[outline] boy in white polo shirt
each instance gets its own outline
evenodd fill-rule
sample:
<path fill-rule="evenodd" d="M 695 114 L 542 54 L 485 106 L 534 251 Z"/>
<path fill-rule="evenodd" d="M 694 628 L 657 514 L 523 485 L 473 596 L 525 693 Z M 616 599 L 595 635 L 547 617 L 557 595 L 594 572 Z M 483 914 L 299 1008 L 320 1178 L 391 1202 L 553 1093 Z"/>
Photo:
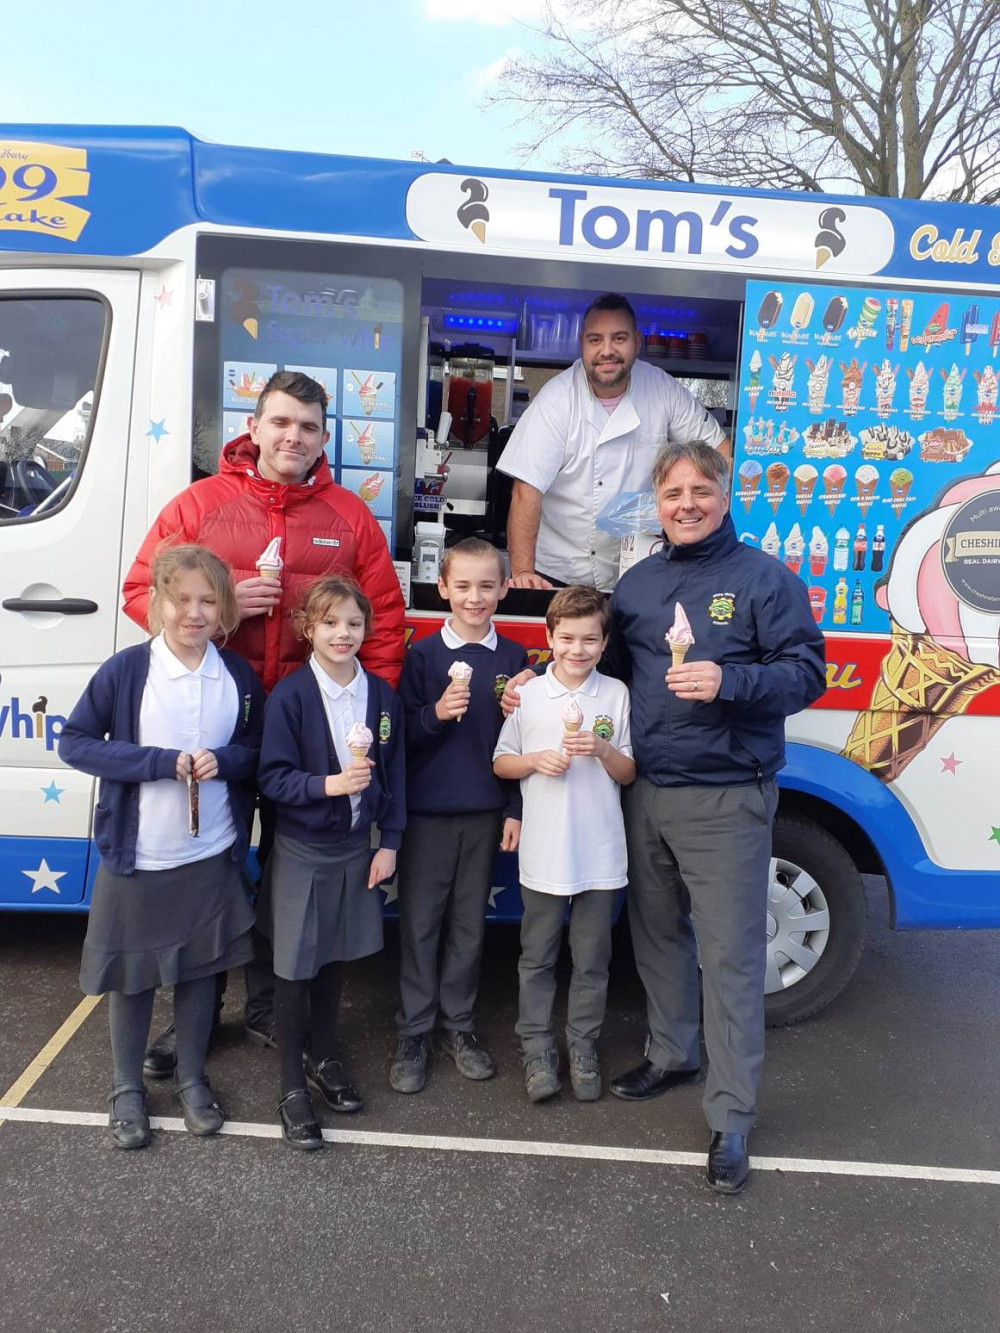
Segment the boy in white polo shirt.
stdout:
<path fill-rule="evenodd" d="M 538 1102 L 559 1093 L 558 1054 L 552 1030 L 557 960 L 568 899 L 570 907 L 569 939 L 573 965 L 568 1004 L 567 1035 L 571 1084 L 578 1101 L 599 1099 L 603 1086 L 596 1045 L 605 1013 L 615 892 L 627 883 L 627 858 L 619 787 L 634 782 L 636 771 L 630 743 L 629 698 L 625 685 L 595 670 L 608 640 L 609 610 L 606 598 L 593 588 L 577 586 L 561 589 L 552 599 L 545 620 L 553 660 L 545 674 L 520 687 L 520 706 L 504 723 L 494 755 L 494 770 L 499 778 L 521 780 L 523 811 L 519 861 L 523 903 L 518 1024 L 528 1098 Z"/>

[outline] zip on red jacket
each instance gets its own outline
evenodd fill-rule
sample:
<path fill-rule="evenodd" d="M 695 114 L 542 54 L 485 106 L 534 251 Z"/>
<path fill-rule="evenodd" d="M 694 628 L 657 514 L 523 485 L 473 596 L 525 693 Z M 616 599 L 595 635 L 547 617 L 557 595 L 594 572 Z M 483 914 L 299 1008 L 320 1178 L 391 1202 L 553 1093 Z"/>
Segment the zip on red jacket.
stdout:
<path fill-rule="evenodd" d="M 146 629 L 152 563 L 160 547 L 190 542 L 204 545 L 231 565 L 235 583 L 258 575 L 255 561 L 273 538 L 282 537 L 282 598 L 272 617 L 262 615 L 246 618 L 226 643 L 251 664 L 268 692 L 307 658 L 308 644 L 296 637 L 291 617 L 307 586 L 323 575 L 335 573 L 353 578 L 373 605 L 374 627 L 358 655 L 363 666 L 396 687 L 404 654 L 404 604 L 385 537 L 364 501 L 333 481 L 326 457 L 322 455 L 302 484 L 280 484 L 263 479 L 257 469 L 258 450 L 246 433 L 224 447 L 218 474 L 193 483 L 163 509 L 143 542 L 123 585 L 124 613 Z"/>

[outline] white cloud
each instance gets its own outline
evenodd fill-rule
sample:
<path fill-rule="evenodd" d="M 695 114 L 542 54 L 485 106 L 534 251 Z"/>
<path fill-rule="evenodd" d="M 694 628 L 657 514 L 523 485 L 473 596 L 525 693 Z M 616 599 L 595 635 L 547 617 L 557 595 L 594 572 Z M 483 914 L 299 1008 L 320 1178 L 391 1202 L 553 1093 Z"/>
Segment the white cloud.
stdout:
<path fill-rule="evenodd" d="M 518 58 L 521 53 L 512 47 L 495 60 L 484 66 L 470 71 L 465 80 L 468 94 L 476 99 L 489 91 L 502 75 L 508 63 Z"/>

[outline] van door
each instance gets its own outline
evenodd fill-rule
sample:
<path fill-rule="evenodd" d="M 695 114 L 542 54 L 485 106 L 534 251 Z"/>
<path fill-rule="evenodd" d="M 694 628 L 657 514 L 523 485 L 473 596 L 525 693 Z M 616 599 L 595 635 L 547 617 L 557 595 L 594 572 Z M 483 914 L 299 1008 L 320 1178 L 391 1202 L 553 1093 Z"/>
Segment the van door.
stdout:
<path fill-rule="evenodd" d="M 55 749 L 62 725 L 96 667 L 114 651 L 139 286 L 139 273 L 20 269 L 0 271 L 0 908 L 49 909 L 79 904 L 85 899 L 94 780 L 61 766 Z"/>

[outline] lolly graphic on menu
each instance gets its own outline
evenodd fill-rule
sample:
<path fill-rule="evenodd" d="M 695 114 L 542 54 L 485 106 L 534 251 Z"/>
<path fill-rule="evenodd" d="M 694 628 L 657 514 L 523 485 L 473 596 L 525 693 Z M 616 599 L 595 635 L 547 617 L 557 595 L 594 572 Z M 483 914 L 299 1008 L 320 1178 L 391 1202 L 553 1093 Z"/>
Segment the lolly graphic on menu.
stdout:
<path fill-rule="evenodd" d="M 775 462 L 768 465 L 765 474 L 767 489 L 767 501 L 775 514 L 785 494 L 785 490 L 790 473 L 788 468 L 784 463 Z"/>
<path fill-rule="evenodd" d="M 905 505 L 913 480 L 913 473 L 905 468 L 897 468 L 890 473 L 889 480 L 891 493 L 890 504 L 898 518 Z"/>
<path fill-rule="evenodd" d="M 901 303 L 900 352 L 907 352 L 910 336 L 914 304 L 913 299 L 902 299 Z"/>
<path fill-rule="evenodd" d="M 995 358 L 997 354 L 997 350 L 1000 345 L 1000 309 L 994 315 L 990 328 L 989 343 L 993 357 Z"/>
<path fill-rule="evenodd" d="M 875 498 L 875 490 L 878 484 L 879 476 L 877 469 L 870 464 L 864 464 L 855 471 L 855 479 L 858 503 L 862 516 L 866 515 Z"/>
<path fill-rule="evenodd" d="M 797 298 L 793 306 L 790 318 L 791 327 L 796 333 L 805 330 L 811 321 L 814 310 L 814 299 L 809 292 L 801 292 Z"/>
<path fill-rule="evenodd" d="M 842 208 L 834 206 L 822 209 L 818 219 L 820 230 L 815 238 L 816 254 L 816 270 L 820 269 L 831 259 L 839 256 L 845 248 L 846 241 L 839 228 L 846 220 L 846 214 Z"/>
<path fill-rule="evenodd" d="M 756 495 L 763 472 L 762 464 L 750 458 L 741 464 L 738 474 L 740 481 L 740 497 L 747 512 L 749 512 Z"/>
<path fill-rule="evenodd" d="M 980 333 L 979 320 L 979 309 L 978 304 L 973 304 L 965 312 L 962 318 L 960 340 L 965 349 L 966 357 L 970 354 L 972 344 L 976 342 Z"/>
<path fill-rule="evenodd" d="M 848 336 L 857 348 L 863 340 L 874 335 L 874 326 L 881 309 L 881 303 L 878 298 L 871 296 L 865 296 L 856 326 L 850 330 Z"/>
<path fill-rule="evenodd" d="M 376 385 L 374 373 L 367 375 L 363 383 L 353 371 L 352 376 L 357 383 L 360 402 L 365 415 L 370 417 L 376 405 L 378 389 L 382 387 L 381 383 Z"/>
<path fill-rule="evenodd" d="M 886 298 L 886 349 L 890 352 L 894 350 L 895 340 L 898 318 L 899 302 L 898 298 Z"/>
<path fill-rule="evenodd" d="M 928 372 L 922 360 L 913 368 L 907 367 L 906 372 L 911 381 L 909 391 L 909 416 L 916 421 L 922 419 L 925 413 L 930 380 Z"/>
<path fill-rule="evenodd" d="M 781 293 L 775 290 L 771 290 L 763 297 L 758 313 L 758 324 L 761 329 L 771 329 L 777 323 L 783 304 L 783 297 Z"/>
<path fill-rule="evenodd" d="M 893 403 L 896 387 L 897 375 L 899 367 L 891 364 L 890 360 L 886 357 L 877 368 L 873 365 L 872 369 L 876 382 L 876 411 L 881 418 L 889 415 L 893 408 Z"/>
<path fill-rule="evenodd" d="M 808 410 L 812 413 L 818 415 L 822 413 L 826 405 L 827 389 L 830 371 L 833 363 L 831 358 L 821 355 L 815 363 L 807 358 L 806 364 L 810 372 L 807 383 L 808 399 Z"/>
<path fill-rule="evenodd" d="M 761 549 L 767 554 L 776 558 L 780 558 L 781 541 L 775 523 L 772 521 L 761 541 Z"/>
<path fill-rule="evenodd" d="M 828 541 L 823 531 L 814 525 L 809 544 L 810 574 L 815 577 L 820 577 L 825 573 L 828 557 Z"/>
<path fill-rule="evenodd" d="M 946 421 L 953 421 L 958 418 L 963 388 L 962 382 L 966 373 L 966 369 L 959 370 L 957 364 L 953 363 L 947 374 L 942 368 L 940 372 L 944 380 L 943 401 L 943 416 Z"/>
<path fill-rule="evenodd" d="M 763 362 L 759 350 L 754 349 L 749 363 L 750 377 L 747 391 L 751 411 L 755 410 L 755 405 L 761 389 L 761 373 Z"/>
<path fill-rule="evenodd" d="M 928 349 L 952 340 L 956 337 L 957 331 L 953 328 L 949 329 L 947 325 L 949 316 L 949 303 L 943 302 L 938 307 L 926 325 L 922 334 L 912 339 L 914 345 L 923 345 Z"/>
<path fill-rule="evenodd" d="M 804 516 L 812 497 L 814 487 L 818 477 L 817 469 L 809 463 L 799 465 L 794 471 L 793 478 L 796 489 L 796 503 Z"/>
<path fill-rule="evenodd" d="M 359 495 L 361 499 L 371 506 L 378 497 L 385 480 L 385 475 L 374 471 L 359 486 Z"/>
<path fill-rule="evenodd" d="M 374 435 L 375 425 L 370 423 L 361 430 L 354 421 L 349 423 L 356 437 L 355 442 L 363 464 L 367 465 L 371 463 L 376 453 L 377 443 Z"/>
<path fill-rule="evenodd" d="M 847 301 L 841 294 L 832 298 L 829 302 L 823 317 L 823 327 L 827 334 L 833 334 L 839 332 L 844 322 L 847 313 L 848 305 Z"/>
<path fill-rule="evenodd" d="M 840 366 L 842 373 L 842 409 L 845 416 L 853 416 L 858 410 L 864 372 L 868 365 L 867 361 L 859 364 L 857 358 L 853 358 L 849 364 L 840 361 Z"/>
<path fill-rule="evenodd" d="M 785 556 L 784 563 L 793 573 L 799 574 L 805 549 L 805 540 L 797 522 L 786 538 L 784 545 Z"/>
<path fill-rule="evenodd" d="M 998 393 L 998 382 L 997 377 L 991 367 L 987 366 L 982 372 L 974 369 L 973 373 L 978 385 L 978 400 L 974 412 L 981 424 L 986 425 L 991 424 L 996 413 Z"/>
<path fill-rule="evenodd" d="M 674 622 L 666 632 L 665 638 L 671 652 L 672 666 L 676 667 L 682 664 L 689 649 L 696 641 L 683 606 L 680 602 L 676 602 Z"/>
<path fill-rule="evenodd" d="M 824 502 L 829 512 L 833 514 L 842 495 L 847 476 L 846 470 L 839 464 L 831 464 L 823 470 L 824 494 Z"/>
<path fill-rule="evenodd" d="M 794 366 L 798 357 L 784 351 L 779 360 L 772 356 L 768 358 L 773 369 L 772 386 L 772 398 L 775 412 L 781 412 L 786 410 L 794 396 Z"/>

